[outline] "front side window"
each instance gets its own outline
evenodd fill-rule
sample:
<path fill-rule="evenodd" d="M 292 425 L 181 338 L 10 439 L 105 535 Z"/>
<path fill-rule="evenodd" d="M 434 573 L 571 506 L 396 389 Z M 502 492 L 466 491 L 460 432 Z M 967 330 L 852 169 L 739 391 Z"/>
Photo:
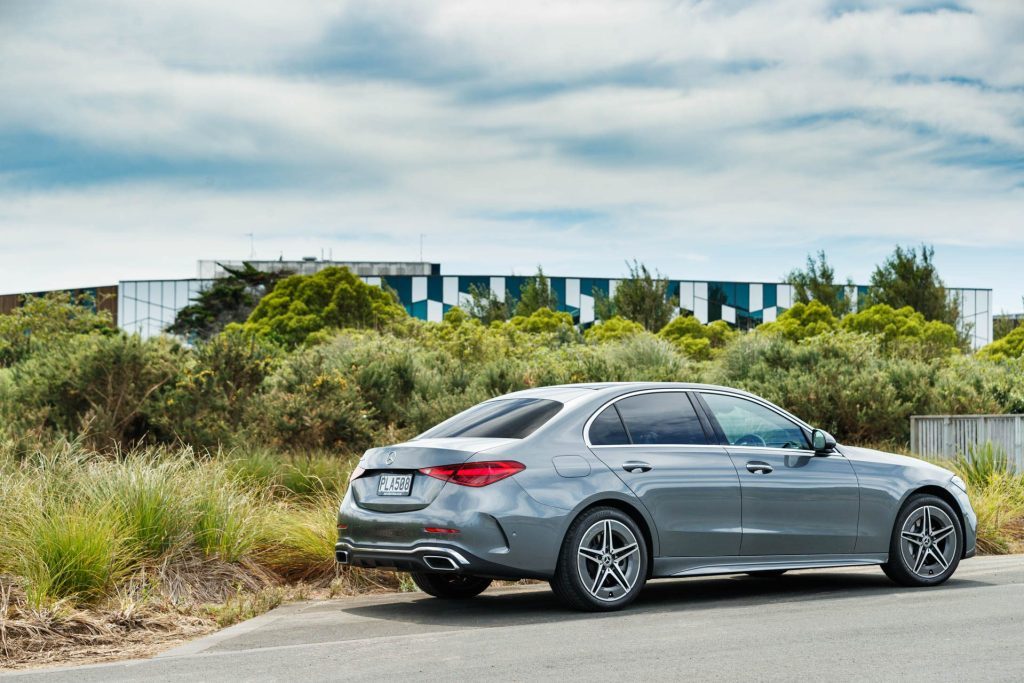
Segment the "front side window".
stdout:
<path fill-rule="evenodd" d="M 558 413 L 564 405 L 560 402 L 548 399 L 530 398 L 512 398 L 489 401 L 475 406 L 426 431 L 417 438 L 443 438 L 460 437 L 505 438 L 522 439 L 530 435 Z"/>
<path fill-rule="evenodd" d="M 755 402 L 735 396 L 707 393 L 702 396 L 725 435 L 729 445 L 781 448 L 808 449 L 809 445 L 805 433 L 799 426 L 772 410 Z"/>
<path fill-rule="evenodd" d="M 682 392 L 658 392 L 632 396 L 621 400 L 614 404 L 618 410 L 632 443 L 638 445 L 675 445 L 708 444 L 706 436 L 689 398 Z"/>

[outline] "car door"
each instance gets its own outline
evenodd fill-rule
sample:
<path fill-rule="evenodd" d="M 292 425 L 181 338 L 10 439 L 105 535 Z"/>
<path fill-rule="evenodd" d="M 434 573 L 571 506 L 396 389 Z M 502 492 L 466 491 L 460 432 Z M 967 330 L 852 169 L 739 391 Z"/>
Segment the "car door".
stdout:
<path fill-rule="evenodd" d="M 804 428 L 767 404 L 733 394 L 701 391 L 700 398 L 713 427 L 732 458 L 740 480 L 742 500 L 742 536 L 740 555 L 811 555 L 852 553 L 856 542 L 860 504 L 858 481 L 851 463 L 839 453 L 820 455 L 810 449 L 809 438 Z"/>
<path fill-rule="evenodd" d="M 702 422 L 687 392 L 656 390 L 628 395 L 605 407 L 591 419 L 586 429 L 588 445 L 597 457 L 615 472 L 640 500 L 656 523 L 661 557 L 679 557 L 735 556 L 739 553 L 741 537 L 739 476 L 726 450 L 717 443 L 709 424 Z"/>

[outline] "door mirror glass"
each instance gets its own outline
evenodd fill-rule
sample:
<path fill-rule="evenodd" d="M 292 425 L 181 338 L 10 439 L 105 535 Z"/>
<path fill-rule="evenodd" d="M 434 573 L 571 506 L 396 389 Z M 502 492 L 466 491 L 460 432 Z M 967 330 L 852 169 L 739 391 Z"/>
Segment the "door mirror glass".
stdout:
<path fill-rule="evenodd" d="M 820 453 L 832 451 L 836 445 L 836 440 L 831 435 L 824 431 L 819 429 L 812 430 L 812 446 L 814 451 Z"/>

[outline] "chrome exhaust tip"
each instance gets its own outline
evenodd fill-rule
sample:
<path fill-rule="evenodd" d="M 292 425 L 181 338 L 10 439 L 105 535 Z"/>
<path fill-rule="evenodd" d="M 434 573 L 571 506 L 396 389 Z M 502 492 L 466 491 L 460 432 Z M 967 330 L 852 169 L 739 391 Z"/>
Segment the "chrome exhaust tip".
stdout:
<path fill-rule="evenodd" d="M 458 568 L 456 562 L 451 558 L 443 556 L 431 555 L 423 556 L 424 563 L 430 568 L 439 571 L 454 571 Z"/>

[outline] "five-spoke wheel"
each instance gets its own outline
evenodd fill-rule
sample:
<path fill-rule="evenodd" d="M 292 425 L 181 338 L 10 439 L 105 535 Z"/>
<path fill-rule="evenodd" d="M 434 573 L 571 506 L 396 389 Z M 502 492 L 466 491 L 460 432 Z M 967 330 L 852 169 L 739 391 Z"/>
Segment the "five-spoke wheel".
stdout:
<path fill-rule="evenodd" d="M 908 500 L 897 519 L 890 546 L 889 561 L 882 567 L 887 575 L 895 581 L 904 585 L 915 586 L 936 585 L 945 581 L 955 570 L 962 554 L 963 536 L 959 521 L 949 504 L 936 496 L 926 495 L 915 495 Z"/>
<path fill-rule="evenodd" d="M 632 518 L 617 508 L 601 507 L 586 511 L 570 526 L 561 550 L 555 576 L 550 583 L 556 594 L 573 607 L 597 611 L 618 609 L 635 599 L 647 576 L 647 550 L 642 533 Z"/>

